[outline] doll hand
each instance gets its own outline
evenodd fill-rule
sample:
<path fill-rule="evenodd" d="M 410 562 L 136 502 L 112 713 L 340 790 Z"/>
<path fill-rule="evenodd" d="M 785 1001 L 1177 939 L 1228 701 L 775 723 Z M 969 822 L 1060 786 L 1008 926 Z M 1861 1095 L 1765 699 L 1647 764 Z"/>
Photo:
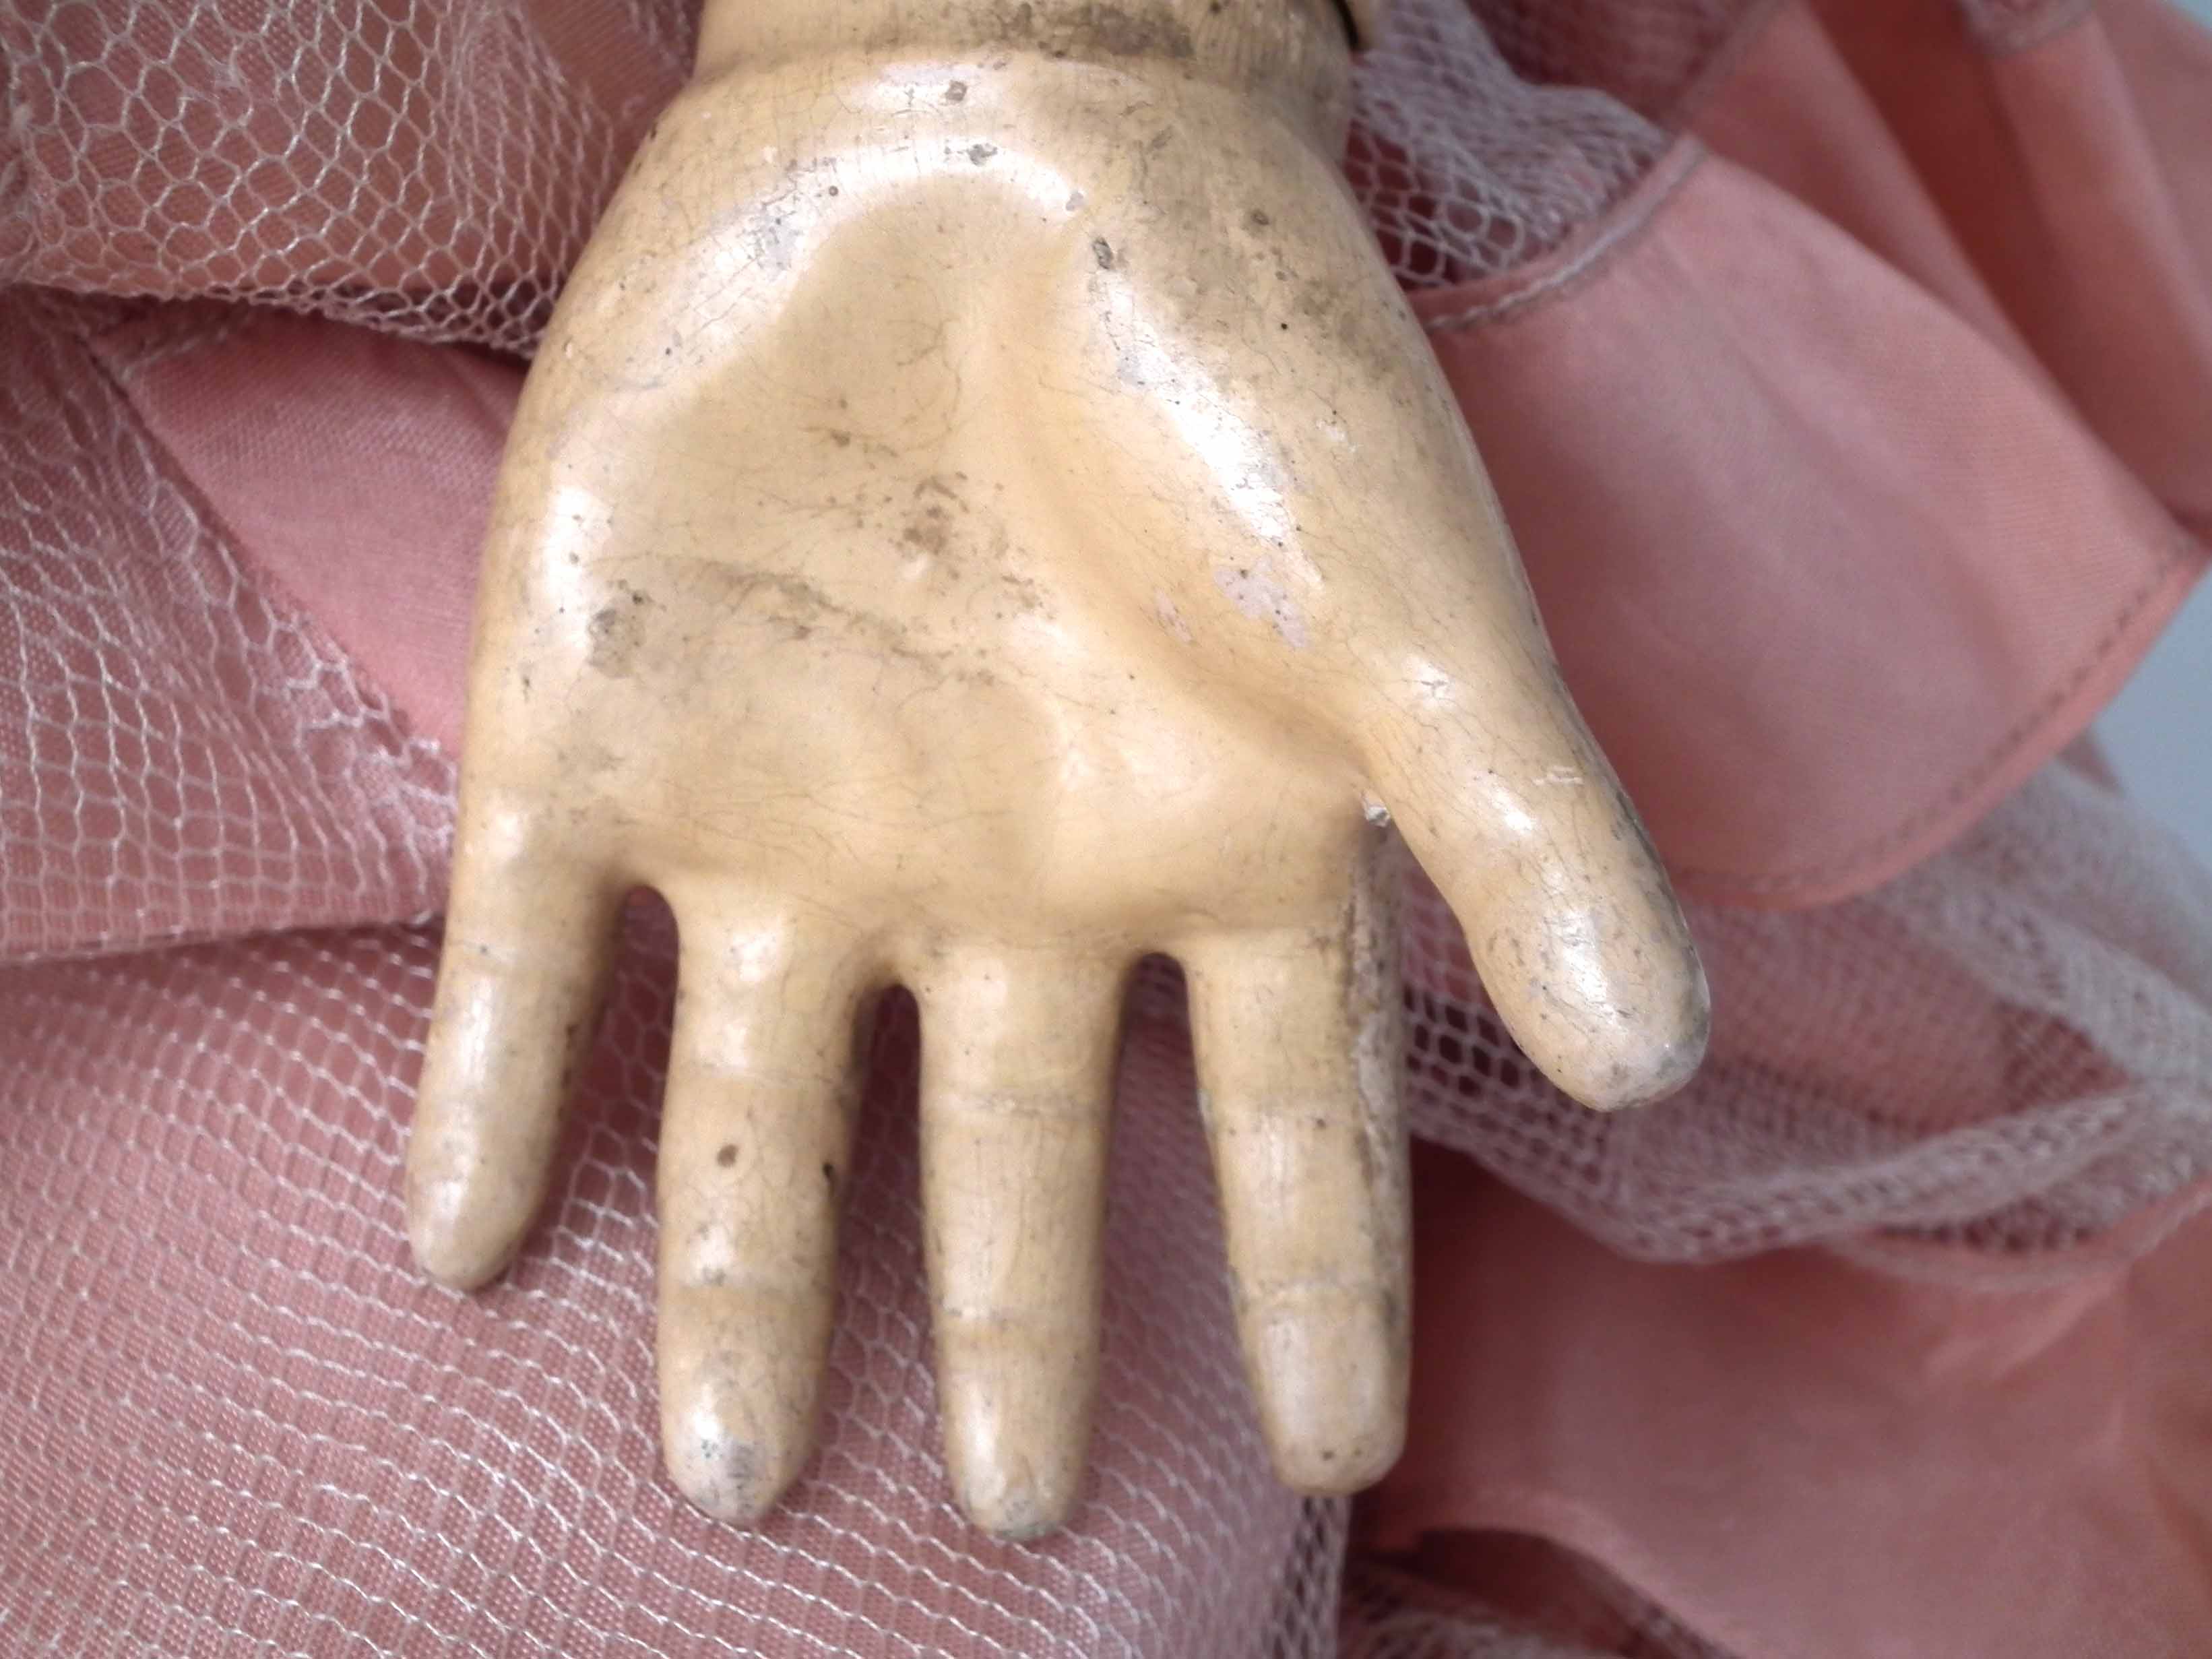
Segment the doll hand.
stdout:
<path fill-rule="evenodd" d="M 717 1516 L 758 1516 L 805 1461 L 832 1318 L 834 1236 L 853 1100 L 856 1021 L 872 992 L 902 981 L 921 1007 L 924 1206 L 948 1461 L 961 1502 L 983 1526 L 1024 1535 L 1064 1517 L 1077 1493 L 1096 1370 L 1103 1163 L 1121 983 L 1141 952 L 1166 950 L 1185 964 L 1243 1349 L 1282 1477 L 1317 1492 L 1366 1484 L 1395 1456 L 1405 1403 L 1407 1244 L 1392 939 L 1366 872 L 1386 807 L 1464 924 L 1489 993 L 1532 1059 L 1572 1095 L 1611 1108 L 1673 1089 L 1702 1049 L 1705 984 L 1660 867 L 1561 687 L 1475 453 L 1417 329 L 1317 148 L 1267 108 L 1192 80 L 1003 53 L 933 70 L 702 81 L 665 116 L 567 292 L 513 430 L 484 568 L 451 919 L 409 1163 L 411 1239 L 429 1273 L 460 1286 L 497 1273 L 540 1206 L 562 1100 L 586 1046 L 622 895 L 657 887 L 678 919 L 680 989 L 661 1139 L 659 1346 L 665 1457 L 684 1492 Z"/>

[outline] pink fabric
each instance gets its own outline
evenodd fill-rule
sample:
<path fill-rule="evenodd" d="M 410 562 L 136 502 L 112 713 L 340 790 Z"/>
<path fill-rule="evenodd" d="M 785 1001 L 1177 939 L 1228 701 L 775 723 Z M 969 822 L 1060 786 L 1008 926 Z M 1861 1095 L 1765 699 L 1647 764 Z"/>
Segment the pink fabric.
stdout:
<path fill-rule="evenodd" d="M 2203 158 L 2212 138 L 2212 39 L 2158 0 L 2122 0 L 2027 49 L 1985 59 L 1934 9 L 1907 0 L 1835 0 L 1821 10 L 1836 45 L 1878 106 L 1960 242 L 2093 431 L 2180 519 L 2203 533 L 2212 517 L 2212 235 L 2203 222 Z M 2127 66 L 2154 42 L 2164 62 L 2142 92 Z M 2194 103 L 2179 91 L 2194 82 Z"/>
<path fill-rule="evenodd" d="M 1987 60 L 1933 7 L 1779 5 L 1700 111 L 1696 129 L 1720 155 L 1679 182 L 1637 232 L 1555 254 L 1577 276 L 1517 314 L 1507 293 L 1423 296 L 1431 319 L 1496 310 L 1438 343 L 1495 471 L 1573 683 L 1670 855 L 1700 890 L 1762 904 L 1831 898 L 1918 861 L 1985 811 L 2099 709 L 2202 568 L 2212 470 L 2212 41 L 2154 4 L 2120 3 L 2025 51 Z M 1445 1154 L 1429 1155 L 1421 1178 L 1415 1437 L 1373 1508 L 1374 1541 L 1468 1582 L 1498 1572 L 1494 1550 L 1441 1547 L 1478 1533 L 1531 1534 L 1600 1564 L 1727 1651 L 1767 1656 L 2002 1652 L 2025 1658 L 2197 1654 L 2212 1622 L 2212 1411 L 2199 1287 L 2212 1271 L 2212 1226 L 2197 1218 L 2143 1260 L 2043 1258 L 2033 1288 L 1958 1291 L 1808 1252 L 1686 1273 L 1628 1262 Z M 2012 1036 L 1900 935 L 1877 1008 L 1854 999 L 1849 1040 L 1816 963 L 1794 990 L 1806 1018 L 1732 1021 L 1753 989 L 1716 980 L 1716 1053 L 1760 1054 L 1779 1076 L 1951 1078 L 1899 1103 L 1930 1133 L 2006 1105 Z M 1547 374 L 1576 384 L 1577 434 L 1529 430 Z M 1558 465 L 1576 438 L 1604 463 Z"/>
<path fill-rule="evenodd" d="M 1680 878 L 1700 895 L 1782 906 L 1833 902 L 1893 876 L 1944 844 L 2070 739 L 2118 686 L 2202 568 L 2203 554 L 2034 374 L 1805 205 L 1716 158 L 1692 171 L 1591 275 L 1519 309 L 1451 325 L 1488 295 L 1425 295 L 1420 307 L 1494 474 L 1571 684 Z"/>
<path fill-rule="evenodd" d="M 2004 1654 L 2009 1659 L 2175 1659 L 2203 1652 L 2212 1620 L 2212 1314 L 2202 1290 L 2212 1265 L 2212 1217 L 2199 1217 L 2148 1257 L 2014 1291 L 1936 1286 L 1806 1251 L 1683 1272 L 1625 1261 L 1449 1154 L 1424 1152 L 1416 1182 L 1421 1261 L 1454 1266 L 1417 1284 L 1416 1447 L 1374 1506 L 1372 1544 L 1408 1548 L 1425 1532 L 1490 1528 L 1546 1537 L 1599 1560 L 1728 1652 L 1776 1659 L 1843 1659 L 1846 1656 Z"/>
<path fill-rule="evenodd" d="M 278 313 L 247 317 L 202 345 L 156 356 L 129 372 L 127 385 L 141 416 L 235 538 L 287 594 L 304 604 L 428 737 L 457 750 L 477 567 L 495 470 L 522 380 L 520 368 L 471 352 L 438 349 Z M 133 330 L 104 345 L 110 362 L 132 362 L 138 344 Z"/>
<path fill-rule="evenodd" d="M 2212 478 L 2212 298 L 2199 157 L 2212 154 L 2212 40 L 2142 3 L 2112 9 L 2123 39 L 2154 35 L 2163 53 L 2152 95 L 2140 97 L 2094 16 L 2029 51 L 1988 60 L 1940 7 L 1884 0 L 1818 16 L 1799 3 L 1774 7 L 1702 105 L 1696 127 L 1726 160 L 1660 177 L 1616 219 L 1490 286 L 1419 296 L 1521 541 L 1571 684 L 1685 884 L 1709 896 L 1780 907 L 1832 902 L 1905 870 L 1955 836 L 2078 732 L 2117 688 L 2203 567 Z"/>

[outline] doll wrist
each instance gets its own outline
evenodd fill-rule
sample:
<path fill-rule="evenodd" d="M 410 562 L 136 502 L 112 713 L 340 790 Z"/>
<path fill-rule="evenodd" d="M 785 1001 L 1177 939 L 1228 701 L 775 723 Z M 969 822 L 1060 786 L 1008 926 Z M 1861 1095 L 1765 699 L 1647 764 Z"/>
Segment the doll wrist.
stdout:
<path fill-rule="evenodd" d="M 1139 74 L 1165 71 L 1188 75 L 1261 96 L 1291 99 L 1328 121 L 1347 104 L 1352 33 L 1368 42 L 1386 0 L 706 0 L 701 22 L 696 78 L 745 73 L 809 58 L 975 56 L 1004 52 L 1106 64 Z"/>

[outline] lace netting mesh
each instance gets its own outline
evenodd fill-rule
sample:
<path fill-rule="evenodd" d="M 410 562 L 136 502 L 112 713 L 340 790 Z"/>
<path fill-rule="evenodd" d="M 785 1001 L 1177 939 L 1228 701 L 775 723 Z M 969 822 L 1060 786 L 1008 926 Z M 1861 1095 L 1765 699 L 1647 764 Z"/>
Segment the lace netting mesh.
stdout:
<path fill-rule="evenodd" d="M 1409 288 L 1449 285 L 1497 275 L 1554 247 L 1623 198 L 1654 166 L 1669 142 L 1663 131 L 1603 91 L 1580 85 L 1546 85 L 1518 76 L 1469 11 L 1446 0 L 1401 1 L 1378 49 L 1362 59 L 1357 81 L 1358 115 L 1346 157 L 1346 174 L 1402 284 Z M 1533 31 L 1539 14 L 1532 7 L 1522 20 Z"/>
<path fill-rule="evenodd" d="M 398 1158 L 431 989 L 434 908 L 450 832 L 451 760 L 404 726 L 313 622 L 254 573 L 136 420 L 126 389 L 146 356 L 222 327 L 222 307 L 180 306 L 118 356 L 112 296 L 272 304 L 422 337 L 525 350 L 637 136 L 682 73 L 690 21 L 679 0 L 616 7 L 400 0 L 46 0 L 0 14 L 8 144 L 0 146 L 0 1639 L 13 1650 L 358 1652 L 1313 1655 L 1335 1646 L 1345 1509 L 1290 1498 L 1268 1477 L 1236 1365 L 1175 977 L 1149 969 L 1135 1000 L 1117 1130 L 1107 1375 L 1091 1497 L 1079 1529 L 1030 1549 L 988 1544 L 943 1498 L 915 1243 L 908 1022 L 887 1027 L 854 1187 L 824 1449 L 793 1502 L 759 1534 L 714 1527 L 654 1474 L 648 1182 L 668 995 L 665 931 L 642 915 L 546 1225 L 508 1280 L 471 1300 L 430 1291 L 404 1265 Z M 1950 854 L 1867 898 L 1801 915 L 1696 913 L 1722 1012 L 1712 1064 L 1680 1102 L 1621 1118 L 1585 1115 L 1542 1084 L 1495 1024 L 1448 915 L 1408 865 L 1408 1068 L 1414 1124 L 1634 1254 L 1698 1261 L 1798 1242 L 1944 1239 L 1961 1273 L 2030 1273 L 2050 1247 L 2105 1237 L 2206 1174 L 2212 1141 L 2212 883 L 2116 798 L 2054 768 Z M 1742 6 L 1497 1 L 1401 0 L 1387 44 L 1364 64 L 1351 174 L 1402 278 L 1418 286 L 1509 270 L 1617 204 L 1664 152 L 1672 112 Z M 1569 1652 L 1468 1608 L 1418 1606 L 1367 1567 L 1342 1607 L 1347 1650 L 1376 1659 Z M 1616 1586 L 1642 1653 L 1711 1653 Z M 1837 1022 L 1879 1039 L 1839 1049 Z"/>
<path fill-rule="evenodd" d="M 1480 17 L 1498 52 L 1518 77 L 1547 87 L 1583 87 L 1597 90 L 1656 123 L 1679 120 L 1684 99 L 1742 21 L 1770 0 L 1577 0 L 1550 5 L 1528 3 L 1528 0 L 1472 0 L 1472 9 Z"/>
<path fill-rule="evenodd" d="M 635 0 L 595 8 L 500 0 L 465 7 L 416 0 L 46 0 L 1 21 L 0 107 L 20 142 L 0 155 L 0 277 L 88 293 L 210 296 L 285 306 L 425 337 L 527 350 L 646 125 L 679 84 L 690 53 L 696 0 Z M 1395 0 L 1380 46 L 1363 60 L 1348 173 L 1405 284 L 1431 287 L 1494 274 L 1547 249 L 1620 199 L 1656 161 L 1699 78 L 1763 0 Z M 2015 44 L 2078 15 L 2087 0 L 1952 0 L 1992 44 Z"/>
<path fill-rule="evenodd" d="M 563 8 L 420 0 L 181 0 L 126 4 L 51 2 L 14 9 L 4 30 L 7 113 L 22 141 L 0 184 L 0 274 L 79 292 L 200 296 L 277 304 L 431 338 L 472 340 L 510 350 L 527 350 L 647 122 L 678 86 L 690 52 L 691 8 L 675 3 Z"/>
<path fill-rule="evenodd" d="M 690 51 L 691 9 L 679 0 L 631 0 L 626 8 L 443 4 L 435 0 L 179 0 L 174 3 L 75 1 L 27 9 L 0 24 L 8 47 L 1 97 L 22 143 L 0 173 L 0 276 L 86 293 L 223 298 L 288 307 L 422 337 L 527 350 L 646 125 L 679 84 Z M 1445 284 L 1504 270 L 1555 244 L 1626 194 L 1666 146 L 1662 131 L 1602 89 L 1517 76 L 1473 15 L 1451 0 L 1401 0 L 1379 48 L 1363 62 L 1350 175 L 1408 286 Z M 1570 66 L 1577 34 L 1537 5 L 1499 6 L 1492 24 L 1543 68 Z M 1713 45 L 1711 27 L 1674 39 L 1668 5 L 1634 6 L 1644 36 L 1668 43 L 1650 82 Z"/>
<path fill-rule="evenodd" d="M 996 1655 L 1310 1654 L 1328 1651 L 1343 1534 L 1342 1505 L 1304 1503 L 1273 1486 L 1242 1401 L 1223 1287 L 1162 1298 L 1211 1245 L 1202 1146 L 1188 1113 L 1133 1113 L 1115 1162 L 1108 1358 L 1094 1490 L 1082 1530 L 1027 1550 L 982 1540 L 940 1495 L 914 1191 L 910 1018 L 890 1024 L 854 1168 L 823 1449 L 786 1511 L 762 1534 L 742 1535 L 696 1517 L 658 1477 L 650 1340 L 652 1114 L 667 1036 L 668 952 L 651 919 L 637 932 L 570 1146 L 557 1221 L 507 1285 L 471 1304 L 424 1291 L 398 1251 L 400 1131 L 429 1001 L 435 942 L 420 929 L 310 933 L 10 970 L 0 981 L 12 1021 L 0 1181 L 13 1269 L 0 1289 L 0 1318 L 21 1342 L 3 1369 L 7 1639 L 12 1651 L 188 1653 L 221 1638 L 286 1652 L 610 1654 L 695 1651 Z M 1139 1018 L 1125 1103 L 1187 1097 L 1188 1072 L 1170 1022 Z"/>
<path fill-rule="evenodd" d="M 113 315 L 111 307 L 69 307 L 21 295 L 0 299 L 0 424 L 8 446 L 0 466 L 0 949 L 9 961 L 422 912 L 434 907 L 445 856 L 453 766 L 435 744 L 402 732 L 382 697 L 344 670 L 332 647 L 241 566 L 131 416 L 128 399 L 76 337 Z"/>
<path fill-rule="evenodd" d="M 1416 1131 L 1462 1149 L 1632 1255 L 1654 1260 L 1703 1261 L 1879 1231 L 1974 1245 L 1957 1271 L 1996 1276 L 2039 1253 L 2094 1239 L 2212 1171 L 2212 881 L 2171 836 L 2102 787 L 2055 764 L 1948 854 L 1863 898 L 1796 915 L 1694 906 L 1692 921 L 1714 984 L 1717 1024 L 1711 1059 L 1682 1095 L 1648 1113 L 1599 1116 L 1575 1109 L 1520 1057 L 1480 995 L 1458 928 L 1413 869 L 1407 963 L 1413 1018 L 1409 1075 Z M 1836 1053 L 1837 1024 L 1882 1035 L 1864 1052 Z"/>

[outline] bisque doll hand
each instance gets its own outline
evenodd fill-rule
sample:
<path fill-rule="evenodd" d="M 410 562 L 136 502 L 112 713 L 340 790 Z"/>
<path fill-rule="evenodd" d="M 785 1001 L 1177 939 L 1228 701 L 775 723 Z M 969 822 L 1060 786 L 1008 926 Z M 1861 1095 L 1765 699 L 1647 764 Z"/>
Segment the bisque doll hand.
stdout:
<path fill-rule="evenodd" d="M 1387 816 L 1451 902 L 1500 1014 L 1539 1066 L 1593 1107 L 1626 1106 L 1675 1087 L 1702 1051 L 1705 984 L 1660 866 L 1558 679 L 1513 550 L 1456 408 L 1316 136 L 1271 101 L 1145 56 L 983 49 L 716 68 L 710 38 L 698 82 L 665 114 L 563 297 L 513 430 L 483 579 L 451 916 L 409 1163 L 410 1233 L 425 1268 L 457 1286 L 495 1275 L 540 1207 L 564 1097 L 586 1046 L 624 893 L 657 888 L 678 919 L 679 994 L 661 1138 L 659 1347 L 665 1453 L 677 1484 L 706 1510 L 742 1521 L 770 1506 L 807 1455 L 832 1318 L 836 1234 L 866 1008 L 895 982 L 920 1002 L 923 1206 L 947 1462 L 967 1512 L 1009 1536 L 1055 1525 L 1077 1499 L 1097 1367 L 1103 1176 L 1121 994 L 1135 960 L 1164 951 L 1184 964 L 1243 1345 L 1265 1431 L 1283 1479 L 1309 1492 L 1346 1492 L 1380 1476 L 1401 1444 L 1406 1382 L 1407 1241 L 1393 928 L 1373 856 Z"/>

